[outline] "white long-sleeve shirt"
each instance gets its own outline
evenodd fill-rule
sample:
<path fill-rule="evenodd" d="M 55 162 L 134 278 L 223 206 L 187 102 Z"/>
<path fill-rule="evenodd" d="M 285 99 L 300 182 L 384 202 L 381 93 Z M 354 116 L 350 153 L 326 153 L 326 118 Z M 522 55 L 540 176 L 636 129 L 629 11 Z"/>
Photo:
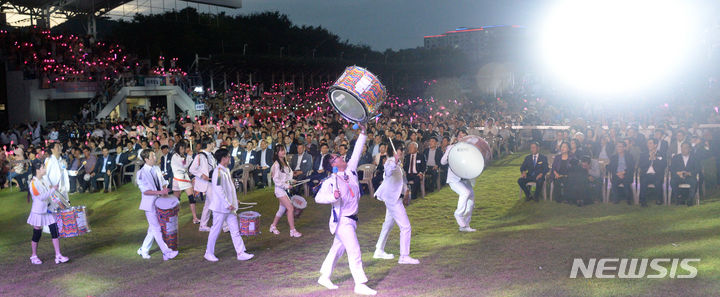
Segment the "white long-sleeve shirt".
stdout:
<path fill-rule="evenodd" d="M 316 202 L 322 204 L 332 204 L 332 211 L 329 224 L 331 233 L 334 234 L 337 228 L 337 224 L 342 216 L 348 216 L 357 214 L 360 195 L 360 189 L 356 172 L 359 161 L 367 136 L 364 134 L 360 134 L 354 148 L 353 153 L 347 165 L 346 169 L 342 172 L 334 173 L 327 179 L 323 183 L 315 198 Z M 340 198 L 335 200 L 334 192 L 336 189 L 340 191 Z"/>

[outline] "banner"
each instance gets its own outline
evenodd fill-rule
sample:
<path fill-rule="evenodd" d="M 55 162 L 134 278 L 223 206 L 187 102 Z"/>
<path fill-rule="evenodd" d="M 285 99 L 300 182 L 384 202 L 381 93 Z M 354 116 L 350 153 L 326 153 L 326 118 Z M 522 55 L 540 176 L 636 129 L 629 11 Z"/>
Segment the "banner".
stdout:
<path fill-rule="evenodd" d="M 205 104 L 196 104 L 195 106 L 195 110 L 198 111 L 204 111 L 205 109 Z"/>

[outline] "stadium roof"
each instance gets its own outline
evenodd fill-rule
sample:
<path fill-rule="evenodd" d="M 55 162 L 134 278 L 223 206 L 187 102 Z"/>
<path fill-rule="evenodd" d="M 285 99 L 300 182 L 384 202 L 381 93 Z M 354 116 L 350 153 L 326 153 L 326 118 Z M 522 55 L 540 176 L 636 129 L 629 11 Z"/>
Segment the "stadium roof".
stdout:
<path fill-rule="evenodd" d="M 103 14 L 121 5 L 133 1 L 131 0 L 0 0 L 0 4 L 9 4 L 16 7 L 35 9 L 52 8 L 50 9 L 74 13 L 94 13 L 97 15 Z"/>

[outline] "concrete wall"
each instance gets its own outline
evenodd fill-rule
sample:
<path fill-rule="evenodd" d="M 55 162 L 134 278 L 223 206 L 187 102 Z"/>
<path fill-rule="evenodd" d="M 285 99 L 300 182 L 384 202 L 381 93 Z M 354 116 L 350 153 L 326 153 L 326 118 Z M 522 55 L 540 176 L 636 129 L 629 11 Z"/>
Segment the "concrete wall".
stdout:
<path fill-rule="evenodd" d="M 56 89 L 39 89 L 39 80 L 24 80 L 22 71 L 8 71 L 7 75 L 8 115 L 9 124 L 12 125 L 29 122 L 38 121 L 42 123 L 46 123 L 46 113 L 45 100 L 82 99 L 89 99 L 95 96 L 95 92 L 61 92 Z"/>

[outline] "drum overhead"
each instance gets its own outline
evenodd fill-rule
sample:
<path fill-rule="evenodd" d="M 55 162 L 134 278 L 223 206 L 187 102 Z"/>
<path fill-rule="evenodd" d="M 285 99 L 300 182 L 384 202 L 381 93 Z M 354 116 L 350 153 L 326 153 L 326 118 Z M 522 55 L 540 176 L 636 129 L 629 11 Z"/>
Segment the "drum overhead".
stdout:
<path fill-rule="evenodd" d="M 331 104 L 342 117 L 353 122 L 367 122 L 373 117 L 386 98 L 387 93 L 385 88 L 375 75 L 361 67 L 351 66 L 346 68 L 344 72 L 332 86 L 328 90 L 327 96 Z"/>

